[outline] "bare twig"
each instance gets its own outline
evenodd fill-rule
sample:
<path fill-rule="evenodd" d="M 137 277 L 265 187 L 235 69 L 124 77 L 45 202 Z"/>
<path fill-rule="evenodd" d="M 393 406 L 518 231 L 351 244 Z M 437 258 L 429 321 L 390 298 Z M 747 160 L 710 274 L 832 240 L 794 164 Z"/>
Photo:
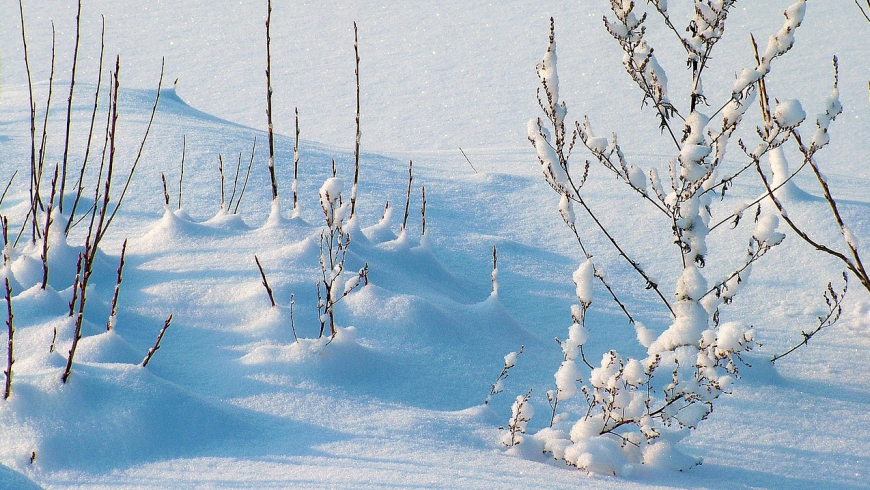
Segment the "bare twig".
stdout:
<path fill-rule="evenodd" d="M 52 216 L 53 209 L 56 192 L 56 188 L 58 177 L 58 166 L 56 165 L 53 179 L 52 180 L 52 189 L 48 208 L 46 212 L 46 218 L 42 240 L 43 242 L 42 258 L 43 266 L 43 277 L 41 289 L 45 290 L 48 284 L 49 268 L 48 251 L 49 253 L 49 234 L 51 225 L 53 221 Z"/>
<path fill-rule="evenodd" d="M 4 399 L 8 399 L 11 395 L 12 377 L 12 367 L 15 361 L 14 356 L 14 331 L 13 314 L 11 302 L 12 294 L 8 276 L 5 279 L 5 297 L 7 305 L 7 323 L 6 321 L 8 335 L 7 348 L 7 368 L 4 373 L 6 378 Z"/>
<path fill-rule="evenodd" d="M 25 19 L 23 7 L 23 0 L 19 0 L 19 9 L 21 25 L 21 33 L 23 44 L 24 59 L 28 83 L 29 96 L 30 118 L 31 151 L 30 160 L 30 196 L 31 204 L 29 214 L 33 216 L 39 199 L 37 189 L 38 184 L 37 173 L 36 130 L 36 108 L 33 90 L 33 83 L 29 60 Z M 25 227 L 28 220 L 29 217 L 25 219 Z M 34 240 L 35 238 L 35 228 L 34 230 Z"/>
<path fill-rule="evenodd" d="M 144 147 L 146 143 L 154 120 L 161 94 L 165 67 L 165 57 L 161 62 L 161 71 L 158 85 L 157 92 L 150 116 L 149 121 L 139 147 L 136 158 L 135 158 L 128 175 L 124 186 L 113 211 L 109 218 L 103 231 L 104 234 L 113 220 L 116 214 L 121 207 L 122 203 L 143 154 Z"/>
<path fill-rule="evenodd" d="M 244 195 L 250 174 L 252 167 L 253 162 L 256 148 L 256 137 L 254 137 L 251 153 L 251 156 L 245 178 L 242 188 L 240 192 L 239 197 L 234 210 L 234 213 L 238 214 L 238 209 Z"/>
<path fill-rule="evenodd" d="M 182 209 L 182 194 L 184 171 L 184 166 L 186 155 L 186 135 L 183 135 L 183 144 L 182 153 L 181 166 L 179 178 L 178 191 L 178 209 Z"/>
<path fill-rule="evenodd" d="M 404 232 L 406 228 L 409 212 L 410 199 L 412 183 L 413 179 L 413 161 L 409 161 L 408 180 L 406 196 L 406 205 L 405 203 L 403 222 L 402 221 L 401 231 Z"/>
<path fill-rule="evenodd" d="M 171 313 L 166 320 L 158 335 L 154 346 L 150 348 L 146 356 L 143 360 L 141 365 L 143 368 L 147 366 L 155 352 L 160 349 L 160 343 L 166 331 L 170 325 L 173 317 Z"/>
<path fill-rule="evenodd" d="M 165 206 L 169 207 L 170 200 L 165 175 L 162 171 L 161 173 L 161 177 L 163 189 L 164 198 L 164 202 Z"/>
<path fill-rule="evenodd" d="M 225 203 L 225 184 L 224 186 L 225 180 L 224 175 L 222 155 L 219 154 L 219 164 L 220 186 L 220 206 L 221 210 L 226 210 Z"/>
<path fill-rule="evenodd" d="M 354 170 L 354 176 L 351 193 L 351 217 L 355 216 L 357 193 L 359 178 L 360 154 L 360 143 L 361 139 L 360 122 L 360 91 L 359 64 L 360 60 L 358 46 L 358 34 L 356 21 L 354 23 L 354 41 L 355 63 L 356 89 L 356 134 L 354 156 L 355 165 Z"/>
<path fill-rule="evenodd" d="M 854 0 L 856 5 L 857 5 L 861 12 L 864 18 L 869 22 L 870 22 L 870 14 L 868 14 L 868 11 L 870 11 L 870 1 L 867 1 L 867 10 L 857 1 L 859 0 Z"/>
<path fill-rule="evenodd" d="M 771 362 L 775 362 L 779 359 L 793 352 L 799 348 L 808 344 L 809 340 L 815 335 L 823 329 L 832 325 L 838 321 L 842 312 L 842 303 L 845 297 L 848 287 L 848 275 L 844 271 L 842 275 L 844 282 L 843 290 L 838 294 L 833 288 L 831 283 L 829 282 L 824 293 L 824 298 L 828 308 L 826 314 L 818 317 L 818 324 L 811 332 L 801 331 L 802 341 L 781 354 L 776 355 L 771 358 Z"/>
<path fill-rule="evenodd" d="M 492 287 L 491 291 L 493 295 L 498 294 L 498 282 L 497 278 L 498 272 L 498 265 L 497 249 L 495 245 L 493 245 L 492 250 L 492 262 L 491 283 Z"/>
<path fill-rule="evenodd" d="M 496 380 L 491 386 L 491 389 L 483 404 L 487 405 L 493 396 L 503 391 L 503 381 L 508 378 L 510 369 L 515 366 L 516 358 L 524 352 L 524 345 L 522 345 L 518 352 L 513 352 L 505 356 L 503 368 Z"/>
<path fill-rule="evenodd" d="M 267 116 L 269 148 L 269 157 L 268 166 L 271 182 L 272 198 L 274 202 L 278 199 L 278 187 L 274 167 L 275 163 L 274 140 L 272 113 L 272 97 L 273 91 L 271 83 L 271 44 L 270 29 L 272 6 L 271 0 L 268 0 L 268 8 L 266 22 L 266 43 L 267 65 L 266 69 L 267 89 L 267 108 L 266 112 Z"/>
<path fill-rule="evenodd" d="M 121 284 L 123 278 L 122 274 L 125 263 L 125 257 L 127 242 L 126 238 L 122 246 L 119 265 L 117 271 L 117 278 L 111 304 L 110 316 L 106 325 L 106 330 L 110 331 L 114 329 L 117 321 L 117 307 Z"/>
<path fill-rule="evenodd" d="M 80 34 L 81 0 L 77 1 L 76 30 L 76 35 L 71 73 L 70 90 L 68 100 L 66 122 L 66 128 L 61 175 L 59 210 L 63 214 L 63 203 L 66 185 L 67 168 L 71 125 L 71 116 L 74 93 Z"/>
<path fill-rule="evenodd" d="M 291 293 L 290 309 L 290 313 L 291 327 L 295 342 L 299 341 L 295 327 L 294 310 L 295 302 L 295 298 L 293 293 Z"/>
<path fill-rule="evenodd" d="M 464 151 L 461 147 L 459 149 L 460 151 L 463 155 L 468 164 L 469 164 L 474 172 L 477 173 L 477 171 Z"/>
<path fill-rule="evenodd" d="M 427 202 L 426 197 L 426 191 L 425 186 L 422 186 L 422 195 L 421 214 L 422 228 L 421 232 L 421 236 L 425 236 L 426 232 L 426 206 Z"/>
<path fill-rule="evenodd" d="M 298 106 L 294 109 L 295 115 L 295 143 L 293 148 L 294 156 L 294 166 L 292 190 L 293 196 L 293 212 L 297 215 L 299 211 L 298 194 L 298 175 L 299 159 L 300 155 L 299 150 L 299 140 L 300 132 Z"/>
<path fill-rule="evenodd" d="M 263 268 L 260 263 L 258 258 L 255 254 L 255 261 L 261 275 L 262 283 L 265 288 L 269 298 L 271 305 L 273 308 L 277 306 L 274 298 L 273 291 L 268 282 Z"/>
<path fill-rule="evenodd" d="M 242 155 L 240 151 L 238 158 L 237 167 L 234 177 L 233 186 L 231 194 L 228 205 L 226 210 L 229 212 L 232 207 L 235 198 L 240 171 L 242 160 Z"/>
<path fill-rule="evenodd" d="M 13 316 L 11 304 L 11 291 L 8 276 L 5 279 L 7 310 L 7 327 L 8 331 L 7 358 L 6 382 L 5 399 L 8 399 L 11 393 L 12 363 L 14 363 L 14 357 L 13 353 L 14 345 L 13 339 L 14 335 L 14 331 Z M 2 226 L 4 245 L 3 253 L 4 267 L 8 266 L 9 261 L 8 252 L 8 219 L 3 215 L 0 219 Z"/>
<path fill-rule="evenodd" d="M 101 46 L 98 73 L 98 79 L 94 97 L 94 102 L 89 129 L 85 152 L 76 188 L 76 194 L 70 214 L 64 230 L 65 235 L 68 235 L 69 231 L 74 225 L 76 211 L 83 191 L 85 172 L 88 164 L 98 108 L 102 83 L 103 67 L 105 47 L 105 17 L 102 15 Z"/>
<path fill-rule="evenodd" d="M 18 170 L 15 170 L 9 181 L 4 189 L 3 193 L 0 196 L 0 206 L 2 206 L 3 201 L 4 201 L 8 191 L 10 188 L 16 176 L 17 176 Z"/>

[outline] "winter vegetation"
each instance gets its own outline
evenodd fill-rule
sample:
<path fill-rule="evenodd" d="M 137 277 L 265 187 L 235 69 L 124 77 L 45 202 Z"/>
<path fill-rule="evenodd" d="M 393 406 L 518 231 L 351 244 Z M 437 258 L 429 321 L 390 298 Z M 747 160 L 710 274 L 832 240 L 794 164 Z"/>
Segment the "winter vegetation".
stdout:
<path fill-rule="evenodd" d="M 870 281 L 861 244 L 870 237 L 867 153 L 870 3 L 778 1 L 758 5 L 728 0 L 689 2 L 599 0 L 574 4 L 513 0 L 488 8 L 451 0 L 437 5 L 281 4 L 269 1 L 191 5 L 59 0 L 35 4 L 22 0 L 0 6 L 0 219 L 3 237 L 3 395 L 0 401 L 0 488 L 764 488 L 868 488 Z"/>

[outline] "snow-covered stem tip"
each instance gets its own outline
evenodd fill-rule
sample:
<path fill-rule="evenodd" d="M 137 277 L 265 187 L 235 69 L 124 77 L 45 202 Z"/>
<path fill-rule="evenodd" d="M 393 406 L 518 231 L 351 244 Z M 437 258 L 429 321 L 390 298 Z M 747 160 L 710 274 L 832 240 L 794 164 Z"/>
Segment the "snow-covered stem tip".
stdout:
<path fill-rule="evenodd" d="M 512 415 L 509 421 L 506 434 L 503 435 L 502 442 L 506 447 L 512 447 L 520 444 L 523 440 L 523 436 L 526 432 L 526 427 L 528 423 L 534 415 L 534 408 L 529 402 L 532 392 L 532 388 L 524 395 L 518 395 L 512 406 Z"/>
<path fill-rule="evenodd" d="M 511 352 L 504 357 L 504 361 L 503 368 L 493 384 L 492 382 L 490 391 L 484 402 L 485 405 L 489 403 L 494 395 L 501 393 L 504 388 L 504 380 L 509 377 L 509 371 L 515 366 L 519 356 L 524 353 L 524 345 L 522 345 L 519 351 Z"/>

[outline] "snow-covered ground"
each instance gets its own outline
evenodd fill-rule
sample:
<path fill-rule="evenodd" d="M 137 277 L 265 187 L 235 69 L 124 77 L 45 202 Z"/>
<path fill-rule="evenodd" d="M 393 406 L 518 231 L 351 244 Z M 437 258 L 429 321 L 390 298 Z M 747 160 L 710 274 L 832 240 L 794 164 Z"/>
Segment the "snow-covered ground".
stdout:
<path fill-rule="evenodd" d="M 122 174 L 132 165 L 154 101 L 161 60 L 166 57 L 165 83 L 151 133 L 128 195 L 97 254 L 82 334 L 68 383 L 60 383 L 75 330 L 68 313 L 78 252 L 83 250 L 87 221 L 72 229 L 68 242 L 51 244 L 49 286 L 43 291 L 40 251 L 20 244 L 12 254 L 15 357 L 11 398 L 0 401 L 0 488 L 25 488 L 25 476 L 45 488 L 870 488 L 870 369 L 870 295 L 852 280 L 841 321 L 772 367 L 767 359 L 793 345 L 824 311 L 822 293 L 829 280 L 838 288 L 839 264 L 791 236 L 754 266 L 751 279 L 723 316 L 754 325 L 760 346 L 747 356 L 741 379 L 683 444 L 683 451 L 705 461 L 683 472 L 645 466 L 624 477 L 586 473 L 541 455 L 509 455 L 500 440 L 515 398 L 533 387 L 531 433 L 548 425 L 546 397 L 563 354 L 551 339 L 567 335 L 575 289 L 571 274 L 584 258 L 558 212 L 558 196 L 546 185 L 526 133 L 526 120 L 538 116 L 535 66 L 546 49 L 550 15 L 555 17 L 562 93 L 572 119 L 587 115 L 601 135 L 616 131 L 631 163 L 665 169 L 670 144 L 623 68 L 620 50 L 601 25 L 609 2 L 504 2 L 474 6 L 458 1 L 372 5 L 366 2 L 275 2 L 272 21 L 273 78 L 280 216 L 270 209 L 265 103 L 265 2 L 85 2 L 70 151 L 76 172 L 83 156 L 96 83 L 101 13 L 106 15 L 106 68 L 121 54 L 117 164 Z M 841 114 L 832 125 L 832 145 L 818 156 L 847 222 L 860 243 L 870 240 L 870 173 L 866 165 L 870 26 L 853 3 L 810 2 L 793 51 L 775 62 L 767 85 L 773 97 L 798 98 L 812 119 L 832 89 L 831 56 L 839 56 Z M 368 282 L 336 305 L 339 334 L 328 344 L 318 338 L 317 291 L 322 223 L 318 192 L 335 163 L 348 200 L 352 178 L 355 107 L 353 21 L 359 26 L 362 150 L 358 212 L 347 257 L 348 272 L 368 265 Z M 0 211 L 10 218 L 10 234 L 17 235 L 29 207 L 30 132 L 27 88 L 17 2 L 5 2 L 0 14 L 0 182 L 20 171 Z M 46 163 L 61 162 L 76 9 L 72 2 L 24 3 L 36 100 L 45 107 L 51 59 L 51 22 L 56 22 L 58 50 Z M 656 214 L 595 166 L 586 189 L 599 216 L 613 227 L 617 240 L 672 292 L 678 278 L 664 266 L 677 254 L 668 227 L 650 231 Z M 753 64 L 749 34 L 765 39 L 780 27 L 787 0 L 736 4 L 704 86 L 710 99 L 721 100 L 742 68 Z M 578 219 L 587 243 L 631 312 L 658 333 L 670 324 L 655 298 L 588 220 Z M 589 316 L 586 356 L 594 361 L 611 349 L 642 356 L 633 328 L 597 283 Z M 799 174 L 790 212 L 813 233 L 838 246 L 842 240 L 811 177 Z M 653 15 L 648 36 L 668 74 L 675 103 L 685 106 L 687 76 L 683 51 Z M 244 174 L 256 138 L 252 172 L 237 214 L 222 212 L 218 155 L 222 155 L 229 196 L 237 162 Z M 293 107 L 300 113 L 300 217 L 292 218 Z M 748 219 L 735 232 L 715 231 L 709 246 L 727 253 L 744 249 Z M 106 332 L 121 246 L 128 239 L 116 328 Z M 719 209 L 731 209 L 761 193 L 755 177 L 744 177 Z M 508 352 L 525 349 L 493 402 L 483 404 Z M 173 321 L 148 367 L 139 367 L 170 312 Z M 401 234 L 409 159 L 414 169 L 408 226 Z M 271 306 L 253 256 L 258 256 L 279 305 Z M 498 249 L 498 294 L 491 294 L 492 246 Z M 690 5 L 671 5 L 675 25 L 685 25 Z M 426 188 L 426 237 L 421 239 L 421 186 Z M 184 144 L 183 211 L 176 210 Z M 95 173 L 90 173 L 83 208 L 92 205 Z M 172 203 L 165 210 L 161 174 L 165 174 Z M 734 139 L 728 164 L 743 164 Z M 747 114 L 747 129 L 760 122 L 755 106 Z M 709 265 L 724 274 L 730 264 Z M 393 213 L 382 219 L 387 200 Z"/>

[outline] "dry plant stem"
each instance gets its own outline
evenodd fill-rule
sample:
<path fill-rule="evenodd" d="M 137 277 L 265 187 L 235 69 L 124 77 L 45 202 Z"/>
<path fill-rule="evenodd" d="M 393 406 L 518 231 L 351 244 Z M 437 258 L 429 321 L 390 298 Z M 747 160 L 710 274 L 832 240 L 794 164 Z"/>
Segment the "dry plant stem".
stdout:
<path fill-rule="evenodd" d="M 358 32 L 356 22 L 354 22 L 354 41 L 355 63 L 356 91 L 356 132 L 354 156 L 355 165 L 354 168 L 354 175 L 351 194 L 351 217 L 355 217 L 358 184 L 359 180 L 360 152 L 361 133 L 360 126 L 360 91 L 359 64 L 360 60 L 358 46 Z"/>
<path fill-rule="evenodd" d="M 632 267 L 646 282 L 646 288 L 653 290 L 667 308 L 672 316 L 676 316 L 669 302 L 659 288 L 657 283 L 653 281 L 639 265 L 639 264 L 629 257 L 606 228 L 599 220 L 580 195 L 579 190 L 574 184 L 570 174 L 568 174 L 568 179 L 574 191 L 574 195 L 568 197 L 580 204 L 617 251 L 619 255 L 629 263 Z"/>
<path fill-rule="evenodd" d="M 268 295 L 271 305 L 273 308 L 277 306 L 274 298 L 273 291 L 268 282 L 263 268 L 260 263 L 258 258 L 255 254 L 255 261 L 261 275 L 263 285 Z"/>
<path fill-rule="evenodd" d="M 165 174 L 161 172 L 161 177 L 163 189 L 164 198 L 164 202 L 165 206 L 169 206 L 170 201 Z"/>
<path fill-rule="evenodd" d="M 79 289 L 79 285 L 81 280 L 82 268 L 82 263 L 84 254 L 79 252 L 76 265 L 76 273 L 72 290 L 72 298 L 69 304 L 69 317 L 73 317 L 75 313 L 75 307 L 77 302 L 77 298 Z"/>
<path fill-rule="evenodd" d="M 89 259 L 85 263 L 88 267 L 92 262 L 102 237 L 111 195 L 111 186 L 113 178 L 114 167 L 116 148 L 116 131 L 118 115 L 118 105 L 117 101 L 119 86 L 119 79 L 120 59 L 117 55 L 116 62 L 115 71 L 113 75 L 113 81 L 112 102 L 110 110 L 107 139 L 108 149 L 108 161 L 106 167 L 106 174 L 104 182 L 104 187 L 102 203 L 94 212 L 89 230 L 89 237 L 93 238 Z M 96 229 L 93 228 L 95 216 L 96 218 Z M 98 184 L 97 191 L 100 189 Z"/>
<path fill-rule="evenodd" d="M 106 326 L 106 330 L 111 332 L 114 328 L 117 317 L 117 307 L 121 284 L 123 278 L 122 274 L 125 263 L 125 256 L 127 244 L 127 239 L 123 242 L 119 265 L 117 272 L 117 277 L 111 304 L 110 316 Z"/>
<path fill-rule="evenodd" d="M 234 209 L 234 213 L 238 214 L 238 209 L 244 195 L 250 174 L 252 167 L 253 162 L 256 148 L 256 137 L 254 137 L 251 153 L 251 156 L 243 185 L 239 195 L 239 198 Z"/>
<path fill-rule="evenodd" d="M 845 237 L 847 228 L 838 208 L 837 202 L 832 195 L 827 181 L 820 172 L 818 165 L 813 158 L 813 154 L 806 147 L 803 143 L 799 134 L 796 129 L 792 129 L 791 132 L 801 151 L 812 170 L 824 193 L 824 197 L 841 232 Z M 858 278 L 864 288 L 870 293 L 870 279 L 861 259 L 859 252 L 856 245 L 850 241 L 846 240 L 847 247 L 851 256 L 852 261 L 845 261 L 847 266 Z"/>
<path fill-rule="evenodd" d="M 294 156 L 294 166 L 292 190 L 293 198 L 293 208 L 294 212 L 297 212 L 299 208 L 298 199 L 298 178 L 299 156 L 299 141 L 300 131 L 298 107 L 294 108 L 295 116 L 295 143 L 293 148 Z"/>
<path fill-rule="evenodd" d="M 225 201 L 225 180 L 224 176 L 222 155 L 219 154 L 219 164 L 220 186 L 220 206 L 221 210 L 226 210 Z"/>
<path fill-rule="evenodd" d="M 857 5 L 861 12 L 863 16 L 867 21 L 868 22 L 870 22 L 870 15 L 868 15 L 868 11 L 870 11 L 870 1 L 867 2 L 867 6 L 868 10 L 864 10 L 866 9 L 857 1 L 859 0 L 854 0 L 856 5 Z"/>
<path fill-rule="evenodd" d="M 3 266 L 6 267 L 9 265 L 10 261 L 9 251 L 8 226 L 8 220 L 6 216 L 0 216 L 0 225 L 2 225 L 3 247 Z"/>
<path fill-rule="evenodd" d="M 66 128 L 64 144 L 64 151 L 62 164 L 60 190 L 59 210 L 63 214 L 63 203 L 66 185 L 67 170 L 68 162 L 72 107 L 74 92 L 80 35 L 81 0 L 77 1 L 76 30 L 76 35 L 71 73 L 70 90 L 68 100 L 66 122 Z"/>
<path fill-rule="evenodd" d="M 183 145 L 182 152 L 181 167 L 179 179 L 178 190 L 178 209 L 180 210 L 182 207 L 182 193 L 184 170 L 184 166 L 186 155 L 186 135 L 183 135 Z"/>
<path fill-rule="evenodd" d="M 422 188 L 422 194 L 421 215 L 421 219 L 422 223 L 421 224 L 422 228 L 421 232 L 421 236 L 425 236 L 426 232 L 426 203 L 427 205 L 425 185 Z"/>
<path fill-rule="evenodd" d="M 756 170 L 760 177 L 769 197 L 774 204 L 783 219 L 794 232 L 802 239 L 817 250 L 823 252 L 836 258 L 843 262 L 847 269 L 854 274 L 855 274 L 862 286 L 870 292 L 870 280 L 857 252 L 850 244 L 849 246 L 850 252 L 857 261 L 853 261 L 853 259 L 814 240 L 791 219 L 780 200 L 774 194 L 771 186 L 758 161 L 756 161 Z M 826 200 L 830 199 L 829 204 L 836 210 L 836 204 L 827 192 Z"/>
<path fill-rule="evenodd" d="M 325 323 L 323 313 L 323 311 L 326 305 L 323 299 L 321 291 L 320 282 L 316 283 L 317 295 L 317 302 L 318 318 L 320 322 L 320 329 L 318 338 L 322 338 L 325 332 Z"/>
<path fill-rule="evenodd" d="M 268 129 L 269 151 L 269 156 L 268 167 L 270 175 L 272 195 L 273 202 L 278 199 L 278 189 L 274 166 L 275 164 L 274 139 L 272 113 L 272 96 L 273 92 L 271 82 L 271 46 L 270 29 L 272 6 L 271 0 L 268 0 L 268 8 L 266 22 L 266 40 L 267 62 L 266 74 L 267 84 L 267 109 L 266 109 Z"/>
<path fill-rule="evenodd" d="M 593 263 L 593 271 L 594 275 L 605 288 L 608 292 L 613 300 L 621 309 L 627 318 L 630 324 L 634 325 L 635 323 L 633 316 L 629 312 L 623 302 L 619 298 L 604 277 L 604 275 Z M 577 228 L 576 225 L 565 220 L 566 224 L 572 231 L 582 252 L 587 259 L 591 259 L 592 255 L 588 253 Z"/>
<path fill-rule="evenodd" d="M 141 365 L 143 368 L 147 366 L 155 352 L 160 349 L 160 343 L 166 331 L 170 325 L 173 317 L 171 313 L 166 320 L 157 337 L 156 341 L 154 345 L 148 352 Z"/>
<path fill-rule="evenodd" d="M 87 287 L 91 273 L 91 259 L 87 253 L 93 254 L 94 252 L 90 250 L 89 236 L 85 243 L 85 247 L 86 253 L 81 255 L 82 259 L 82 277 L 78 284 L 79 294 L 79 301 L 76 314 L 75 329 L 65 368 L 61 378 L 62 383 L 66 383 L 70 376 L 78 343 L 81 338 L 81 333 L 83 321 L 83 314 L 86 301 L 86 295 Z"/>
<path fill-rule="evenodd" d="M 78 206 L 83 190 L 85 172 L 88 164 L 98 108 L 102 82 L 103 69 L 105 46 L 105 17 L 102 15 L 101 47 L 99 60 L 98 79 L 94 97 L 94 102 L 89 129 L 85 152 L 76 189 L 76 195 L 64 232 L 67 236 L 69 231 L 74 224 L 76 210 Z"/>
<path fill-rule="evenodd" d="M 493 245 L 492 250 L 492 261 L 491 284 L 491 293 L 496 294 L 498 290 L 497 277 L 497 266 L 498 262 L 497 249 L 495 245 Z"/>
<path fill-rule="evenodd" d="M 462 154 L 467 162 L 471 167 L 475 174 L 477 171 L 475 167 L 473 165 L 470 160 L 467 156 L 463 149 L 460 147 L 459 149 Z"/>
<path fill-rule="evenodd" d="M 409 159 L 408 182 L 406 196 L 406 202 L 404 210 L 403 223 L 402 221 L 401 231 L 404 232 L 406 228 L 409 213 L 410 197 L 413 178 L 413 161 Z"/>
<path fill-rule="evenodd" d="M 11 395 L 12 377 L 12 367 L 15 361 L 14 356 L 14 326 L 13 319 L 14 317 L 12 309 L 11 300 L 12 295 L 8 277 L 5 280 L 5 297 L 7 305 L 7 323 L 6 321 L 8 335 L 7 348 L 7 368 L 4 373 L 6 378 L 4 399 L 8 399 Z"/>
<path fill-rule="evenodd" d="M 144 147 L 147 141 L 155 117 L 161 94 L 165 67 L 165 57 L 161 62 L 161 71 L 155 100 L 150 114 L 149 121 L 142 139 L 140 143 L 136 158 L 135 158 L 128 175 L 124 186 L 113 211 L 106 224 L 103 235 L 108 228 L 122 204 L 130 184 L 143 154 Z M 115 95 L 117 99 L 117 91 Z"/>
<path fill-rule="evenodd" d="M 229 203 L 226 210 L 228 211 L 232 208 L 233 202 L 235 198 L 240 171 L 242 159 L 242 155 L 240 151 L 238 158 L 237 167 L 234 178 L 232 191 L 230 196 Z"/>
<path fill-rule="evenodd" d="M 13 182 L 16 176 L 17 176 L 18 170 L 15 170 L 9 180 L 3 192 L 0 196 L 0 206 L 2 206 L 3 201 L 4 201 L 9 189 L 10 189 Z"/>
<path fill-rule="evenodd" d="M 31 144 L 30 167 L 30 200 L 31 202 L 30 213 L 34 213 L 39 194 L 35 193 L 37 184 L 36 143 L 36 111 L 35 100 L 33 90 L 33 83 L 29 60 L 25 18 L 23 8 L 23 0 L 19 0 L 19 7 L 24 58 L 28 82 L 30 115 L 30 128 Z M 28 218 L 25 218 L 25 227 L 28 220 Z"/>
<path fill-rule="evenodd" d="M 53 223 L 52 216 L 53 209 L 56 192 L 56 188 L 58 177 L 58 167 L 56 164 L 54 175 L 52 182 L 52 189 L 48 208 L 46 212 L 46 218 L 42 240 L 43 244 L 42 254 L 43 270 L 43 276 L 41 289 L 45 290 L 48 284 L 49 270 L 48 251 L 49 253 L 49 236 L 51 224 Z"/>
<path fill-rule="evenodd" d="M 32 242 L 36 244 L 36 240 L 41 236 L 38 220 L 38 209 L 44 209 L 44 205 L 42 201 L 40 188 L 42 179 L 44 173 L 46 146 L 47 148 L 48 131 L 47 127 L 49 119 L 53 90 L 53 82 L 55 70 L 56 40 L 56 35 L 55 26 L 52 20 L 52 52 L 51 57 L 48 95 L 46 101 L 45 116 L 44 114 L 42 133 L 37 164 L 37 170 L 34 180 L 34 194 L 36 198 L 31 207 L 32 229 Z"/>
<path fill-rule="evenodd" d="M 500 382 L 509 377 L 509 370 L 514 366 L 506 361 L 501 372 L 494 383 L 492 383 L 490 391 L 484 402 L 484 405 L 488 405 L 491 400 L 493 396 L 501 392 L 502 390 L 499 386 Z M 516 352 L 517 356 L 522 355 L 524 351 L 524 345 L 521 345 L 521 347 L 517 353 Z"/>
<path fill-rule="evenodd" d="M 291 293 L 290 310 L 291 329 L 296 343 L 300 342 L 299 341 L 295 327 L 294 309 L 295 303 L 295 298 L 293 293 Z"/>
<path fill-rule="evenodd" d="M 848 277 L 847 273 L 843 272 L 844 287 L 839 294 L 835 292 L 830 282 L 828 283 L 824 296 L 828 309 L 827 313 L 823 316 L 818 317 L 819 324 L 811 332 L 801 331 L 802 337 L 802 341 L 781 354 L 776 355 L 771 358 L 771 362 L 774 363 L 779 359 L 786 356 L 801 347 L 807 345 L 809 341 L 812 337 L 823 329 L 832 325 L 838 321 L 842 312 L 842 303 L 845 297 L 848 286 Z"/>

